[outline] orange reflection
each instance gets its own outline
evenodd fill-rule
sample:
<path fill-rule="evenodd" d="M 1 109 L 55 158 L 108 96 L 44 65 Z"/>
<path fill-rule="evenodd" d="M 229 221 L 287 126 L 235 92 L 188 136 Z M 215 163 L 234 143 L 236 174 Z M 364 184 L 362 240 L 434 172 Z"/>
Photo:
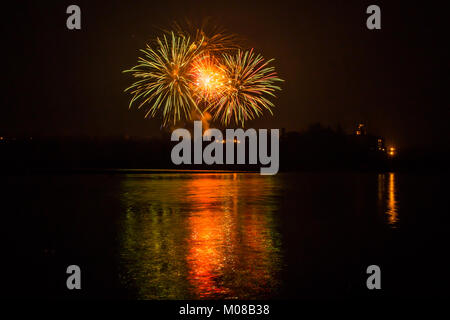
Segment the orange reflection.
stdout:
<path fill-rule="evenodd" d="M 187 260 L 189 272 L 189 280 L 197 296 L 203 298 L 233 297 L 237 298 L 259 296 L 269 293 L 275 284 L 274 274 L 279 257 L 278 251 L 274 247 L 275 243 L 270 231 L 271 221 L 265 214 L 271 210 L 270 202 L 267 209 L 262 209 L 257 205 L 249 206 L 244 199 L 252 200 L 264 197 L 264 193 L 270 190 L 270 182 L 248 176 L 242 181 L 237 174 L 225 176 L 206 176 L 190 181 L 188 192 L 188 201 L 195 204 L 193 213 L 189 218 L 191 235 L 188 241 L 188 251 Z"/>
<path fill-rule="evenodd" d="M 213 207 L 215 202 L 222 198 L 224 194 L 224 184 L 216 179 L 205 177 L 201 177 L 198 179 L 192 180 L 188 187 L 188 201 L 193 203 L 194 211 L 192 215 L 188 218 L 191 232 L 190 238 L 188 240 L 188 250 L 187 261 L 189 269 L 189 280 L 193 285 L 196 295 L 203 298 L 208 296 L 225 295 L 231 291 L 215 281 L 216 276 L 220 274 L 224 268 L 225 254 L 224 249 L 221 245 L 225 240 L 227 236 L 227 231 L 232 225 L 232 220 L 229 211 L 225 212 L 216 212 Z M 232 185 L 226 184 L 229 190 L 233 189 Z"/>
<path fill-rule="evenodd" d="M 389 173 L 386 180 L 386 174 L 378 174 L 378 199 L 380 207 L 382 207 L 387 217 L 387 222 L 392 228 L 396 228 L 399 220 L 398 213 L 398 202 L 396 199 L 397 192 L 396 187 L 396 182 L 395 173 Z M 386 183 L 387 179 L 387 188 L 385 187 Z"/>
<path fill-rule="evenodd" d="M 389 173 L 388 190 L 387 211 L 388 218 L 389 224 L 393 226 L 395 228 L 398 221 L 398 211 L 396 198 L 395 175 L 394 173 Z"/>

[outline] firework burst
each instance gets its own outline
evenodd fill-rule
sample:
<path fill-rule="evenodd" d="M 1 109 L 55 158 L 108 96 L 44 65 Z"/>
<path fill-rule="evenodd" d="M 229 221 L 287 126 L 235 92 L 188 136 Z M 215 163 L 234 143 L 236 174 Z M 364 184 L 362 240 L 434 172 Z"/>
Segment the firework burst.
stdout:
<path fill-rule="evenodd" d="M 202 103 L 207 104 L 217 100 L 221 95 L 225 87 L 224 87 L 227 81 L 225 72 L 223 70 L 220 66 L 218 59 L 211 55 L 207 54 L 199 57 L 193 61 L 192 72 L 194 79 L 193 91 L 197 104 L 201 104 Z"/>
<path fill-rule="evenodd" d="M 170 123 L 176 124 L 178 120 L 191 119 L 193 114 L 202 115 L 204 111 L 210 114 L 214 120 L 219 119 L 225 126 L 232 122 L 243 127 L 245 122 L 260 116 L 265 109 L 272 114 L 273 103 L 268 99 L 275 96 L 274 92 L 281 89 L 276 83 L 282 81 L 277 75 L 273 66 L 269 66 L 273 59 L 265 61 L 261 55 L 248 51 L 243 51 L 233 44 L 233 37 L 223 33 L 208 33 L 201 29 L 197 29 L 185 32 L 177 26 L 174 32 L 166 32 L 162 38 L 157 38 L 153 49 L 149 46 L 141 51 L 145 56 L 138 59 L 138 64 L 125 72 L 131 73 L 136 80 L 132 85 L 124 90 L 132 95 L 129 107 L 137 103 L 139 108 L 146 106 L 147 110 L 146 116 L 155 117 L 161 115 L 164 127 Z M 191 34 L 192 38 L 186 35 Z"/>
<path fill-rule="evenodd" d="M 275 97 L 274 91 L 282 89 L 275 83 L 282 81 L 277 75 L 274 67 L 268 65 L 273 59 L 265 61 L 261 55 L 256 55 L 252 50 L 244 52 L 240 50 L 235 55 L 229 54 L 223 54 L 223 64 L 220 68 L 225 76 L 226 80 L 225 84 L 220 88 L 217 98 L 211 101 L 205 109 L 212 113 L 214 119 L 219 119 L 225 125 L 229 124 L 233 119 L 236 124 L 244 125 L 245 121 L 253 119 L 261 115 L 264 109 L 268 110 L 272 114 L 271 108 L 275 106 L 266 96 L 270 96 Z"/>
<path fill-rule="evenodd" d="M 141 51 L 145 56 L 138 59 L 138 64 L 125 72 L 129 72 L 138 80 L 125 90 L 133 96 L 129 105 L 130 109 L 134 103 L 139 103 L 138 108 L 149 106 L 145 116 L 155 117 L 161 112 L 164 126 L 170 122 L 176 123 L 178 121 L 185 118 L 190 118 L 191 110 L 198 108 L 191 91 L 193 78 L 192 75 L 192 62 L 201 52 L 198 45 L 194 43 L 188 38 L 180 36 L 171 33 L 170 38 L 165 35 L 161 38 L 157 38 L 157 48 L 155 51 L 149 46 Z"/>

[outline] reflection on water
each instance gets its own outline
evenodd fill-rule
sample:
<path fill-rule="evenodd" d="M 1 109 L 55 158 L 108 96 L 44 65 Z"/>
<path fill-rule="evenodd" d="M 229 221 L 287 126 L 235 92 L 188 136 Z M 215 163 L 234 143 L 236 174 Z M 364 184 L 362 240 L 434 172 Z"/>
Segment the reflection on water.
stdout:
<path fill-rule="evenodd" d="M 121 280 L 129 287 L 136 289 L 138 297 L 153 299 L 225 298 L 262 298 L 272 296 L 279 286 L 279 273 L 281 266 L 280 238 L 274 214 L 276 210 L 276 197 L 279 192 L 279 187 L 274 177 L 240 173 L 228 174 L 175 174 L 129 175 L 122 183 L 123 191 L 124 219 L 121 223 L 122 227 L 120 255 L 122 269 Z"/>
<path fill-rule="evenodd" d="M 399 219 L 398 214 L 398 202 L 396 199 L 397 192 L 396 187 L 396 178 L 395 173 L 392 172 L 387 174 L 378 174 L 378 198 L 380 205 L 384 208 L 387 219 L 388 224 L 393 228 L 397 228 Z"/>

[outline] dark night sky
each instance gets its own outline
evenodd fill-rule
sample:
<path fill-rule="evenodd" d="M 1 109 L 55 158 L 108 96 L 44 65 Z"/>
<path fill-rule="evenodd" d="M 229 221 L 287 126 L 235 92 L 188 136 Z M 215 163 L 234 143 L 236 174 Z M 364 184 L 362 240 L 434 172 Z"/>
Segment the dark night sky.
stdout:
<path fill-rule="evenodd" d="M 291 130 L 302 129 L 315 122 L 335 126 L 339 123 L 349 132 L 359 119 L 367 121 L 370 131 L 384 135 L 388 141 L 401 147 L 437 144 L 449 146 L 448 122 L 449 114 L 447 91 L 448 58 L 447 13 L 438 5 L 426 4 L 414 5 L 409 1 L 324 1 L 236 1 L 165 1 L 87 1 L 20 2 L 2 10 L 4 86 L 0 124 L 0 135 L 66 135 L 113 136 L 124 135 L 147 136 L 157 134 L 160 129 L 160 121 L 156 119 L 145 119 L 143 110 L 128 110 L 129 96 L 122 91 L 130 82 L 132 78 L 120 72 L 136 63 L 140 48 L 157 34 L 156 26 L 166 27 L 174 20 L 211 18 L 220 25 L 245 38 L 248 47 L 253 47 L 267 58 L 276 58 L 275 65 L 280 76 L 286 81 L 277 99 L 273 117 L 269 115 L 247 124 L 251 127 L 284 128 Z M 71 4 L 79 4 L 82 12 L 82 31 L 66 30 L 66 7 Z M 382 12 L 382 30 L 371 31 L 366 28 L 366 7 L 371 4 L 379 4 Z"/>

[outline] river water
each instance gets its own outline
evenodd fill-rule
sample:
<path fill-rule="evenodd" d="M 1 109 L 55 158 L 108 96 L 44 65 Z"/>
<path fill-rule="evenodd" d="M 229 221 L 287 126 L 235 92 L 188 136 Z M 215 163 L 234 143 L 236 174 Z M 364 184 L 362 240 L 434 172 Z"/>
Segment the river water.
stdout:
<path fill-rule="evenodd" d="M 366 173 L 283 173 L 273 176 L 262 176 L 256 173 L 202 173 L 174 172 L 124 173 L 95 174 L 44 174 L 4 176 L 2 186 L 2 214 L 5 218 L 4 232 L 6 236 L 7 294 L 18 296 L 69 297 L 75 294 L 65 289 L 66 266 L 75 264 L 81 267 L 83 288 L 76 296 L 82 298 L 181 299 L 269 299 L 323 297 L 355 297 L 374 295 L 366 286 L 366 268 L 373 264 L 380 266 L 382 273 L 382 290 L 377 295 L 396 296 L 430 296 L 443 294 L 446 290 L 446 279 L 447 208 L 443 177 L 434 174 Z"/>

